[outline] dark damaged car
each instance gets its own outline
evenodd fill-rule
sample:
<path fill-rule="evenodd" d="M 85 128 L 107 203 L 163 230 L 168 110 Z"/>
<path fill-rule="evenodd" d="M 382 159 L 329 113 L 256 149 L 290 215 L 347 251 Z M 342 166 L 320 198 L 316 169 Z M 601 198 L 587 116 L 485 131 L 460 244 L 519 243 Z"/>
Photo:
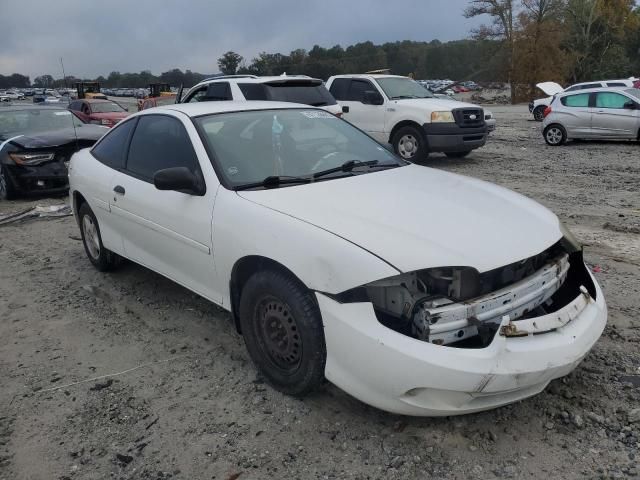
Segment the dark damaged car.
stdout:
<path fill-rule="evenodd" d="M 92 146 L 109 128 L 85 123 L 63 107 L 42 105 L 24 106 L 16 106 L 0 107 L 0 199 L 11 199 L 19 195 L 38 194 L 65 194 L 68 189 L 68 162 L 73 153 L 83 148 Z"/>

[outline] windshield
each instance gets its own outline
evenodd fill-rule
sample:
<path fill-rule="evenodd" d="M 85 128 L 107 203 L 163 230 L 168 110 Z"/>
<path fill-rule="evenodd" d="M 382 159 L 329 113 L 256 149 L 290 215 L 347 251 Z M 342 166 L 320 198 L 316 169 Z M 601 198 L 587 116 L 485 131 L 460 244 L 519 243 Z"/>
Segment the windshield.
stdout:
<path fill-rule="evenodd" d="M 422 98 L 433 98 L 433 94 L 421 85 L 413 80 L 405 77 L 389 77 L 385 78 L 376 78 L 377 81 L 389 99 Z"/>
<path fill-rule="evenodd" d="M 626 89 L 625 92 L 634 97 L 640 101 L 640 89 L 636 88 L 632 88 L 630 89 Z"/>
<path fill-rule="evenodd" d="M 84 123 L 69 111 L 60 109 L 27 109 L 23 110 L 5 111 L 0 110 L 0 136 L 6 138 L 10 136 L 31 134 L 63 129 L 84 125 Z"/>
<path fill-rule="evenodd" d="M 262 181 L 270 176 L 309 177 L 332 168 L 339 167 L 347 162 L 370 162 L 377 160 L 376 165 L 366 169 L 355 168 L 348 173 L 342 171 L 326 176 L 323 180 L 341 176 L 357 174 L 391 166 L 404 166 L 404 162 L 369 137 L 346 122 L 322 110 L 310 109 L 286 109 L 237 112 L 209 115 L 194 119 L 217 165 L 217 170 L 231 187 Z"/>
<path fill-rule="evenodd" d="M 91 109 L 92 113 L 102 113 L 121 112 L 125 112 L 124 108 L 117 104 L 113 102 L 98 102 L 94 103 L 91 103 Z"/>

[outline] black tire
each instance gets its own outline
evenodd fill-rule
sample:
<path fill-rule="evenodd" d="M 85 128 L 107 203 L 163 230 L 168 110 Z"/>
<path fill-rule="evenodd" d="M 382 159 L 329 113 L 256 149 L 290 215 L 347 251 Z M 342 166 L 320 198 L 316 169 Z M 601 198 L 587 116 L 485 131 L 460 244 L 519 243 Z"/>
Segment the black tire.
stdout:
<path fill-rule="evenodd" d="M 83 203 L 80 207 L 78 213 L 78 217 L 83 245 L 87 256 L 96 269 L 102 272 L 109 271 L 116 267 L 119 262 L 118 255 L 105 248 L 102 242 L 99 226 L 96 218 L 93 212 L 87 203 Z M 92 227 L 89 227 L 89 224 L 95 227 L 95 231 L 91 231 Z"/>
<path fill-rule="evenodd" d="M 11 200 L 16 197 L 16 193 L 6 170 L 6 166 L 0 165 L 0 200 Z"/>
<path fill-rule="evenodd" d="M 411 162 L 425 160 L 428 156 L 427 142 L 424 134 L 421 129 L 411 126 L 406 126 L 399 129 L 394 135 L 392 140 L 392 144 L 395 152 L 403 159 Z M 411 149 L 406 147 L 411 144 Z"/>
<path fill-rule="evenodd" d="M 541 106 L 537 106 L 533 111 L 533 116 L 535 121 L 542 122 L 544 119 L 544 112 L 546 108 L 546 106 L 542 105 Z"/>
<path fill-rule="evenodd" d="M 544 129 L 543 135 L 546 143 L 551 146 L 560 146 L 567 142 L 567 133 L 565 129 L 561 125 L 557 124 L 551 124 Z"/>
<path fill-rule="evenodd" d="M 318 388 L 323 383 L 326 360 L 326 348 L 321 315 L 314 297 L 305 287 L 289 275 L 276 271 L 265 270 L 254 274 L 246 283 L 242 291 L 239 310 L 241 328 L 247 349 L 256 367 L 268 382 L 276 389 L 288 395 L 302 396 Z"/>
<path fill-rule="evenodd" d="M 450 158 L 463 158 L 470 154 L 471 153 L 470 149 L 469 151 L 451 152 L 446 152 L 445 155 Z"/>

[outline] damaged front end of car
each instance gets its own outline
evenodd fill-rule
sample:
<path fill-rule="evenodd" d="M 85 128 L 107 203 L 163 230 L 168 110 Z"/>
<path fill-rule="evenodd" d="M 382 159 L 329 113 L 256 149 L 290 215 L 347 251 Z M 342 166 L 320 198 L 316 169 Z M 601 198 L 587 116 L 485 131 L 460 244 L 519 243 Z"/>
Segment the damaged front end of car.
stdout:
<path fill-rule="evenodd" d="M 569 236 L 565 237 L 541 253 L 511 264 L 482 273 L 471 267 L 459 266 L 432 268 L 415 271 L 376 281 L 342 293 L 333 297 L 340 302 L 370 302 L 380 323 L 397 332 L 416 339 L 437 345 L 464 348 L 483 348 L 489 345 L 496 335 L 511 337 L 533 335 L 547 332 L 566 324 L 567 318 L 557 318 L 552 315 L 574 301 L 579 308 L 581 297 L 595 298 L 596 288 L 584 264 L 581 247 Z M 576 316 L 580 313 L 576 307 L 572 313 Z"/>

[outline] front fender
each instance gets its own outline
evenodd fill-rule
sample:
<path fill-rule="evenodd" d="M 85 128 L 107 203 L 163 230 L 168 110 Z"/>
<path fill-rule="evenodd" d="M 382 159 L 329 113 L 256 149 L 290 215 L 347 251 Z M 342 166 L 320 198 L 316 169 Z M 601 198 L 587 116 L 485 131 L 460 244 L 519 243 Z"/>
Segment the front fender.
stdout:
<path fill-rule="evenodd" d="M 240 196 L 236 192 L 221 188 L 216 199 L 213 220 L 213 247 L 216 270 L 223 297 L 224 307 L 231 306 L 229 284 L 234 266 L 238 260 L 248 256 L 259 256 L 268 258 L 279 263 L 291 271 L 311 290 L 335 294 L 378 279 L 401 273 L 383 260 L 354 243 L 314 225 L 286 214 L 255 203 Z"/>

